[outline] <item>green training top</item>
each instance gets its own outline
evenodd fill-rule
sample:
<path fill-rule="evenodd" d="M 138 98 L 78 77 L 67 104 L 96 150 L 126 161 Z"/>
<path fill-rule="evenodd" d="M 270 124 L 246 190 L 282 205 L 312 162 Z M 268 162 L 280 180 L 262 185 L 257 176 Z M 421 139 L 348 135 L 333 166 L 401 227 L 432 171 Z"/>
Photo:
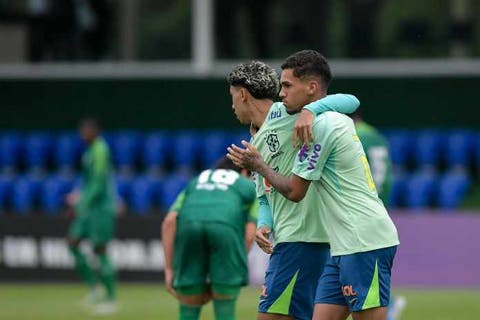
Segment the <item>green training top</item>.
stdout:
<path fill-rule="evenodd" d="M 276 243 L 289 242 L 329 242 L 323 221 L 323 210 L 317 210 L 320 206 L 319 198 L 311 188 L 303 200 L 298 203 L 293 202 L 285 198 L 278 192 L 259 174 L 255 174 L 255 181 L 257 197 L 266 195 L 270 206 L 273 218 L 273 235 Z M 292 169 L 297 150 L 292 147 L 292 135 L 294 124 L 298 116 L 288 114 L 283 103 L 274 103 L 271 107 L 265 121 L 251 140 L 252 144 L 259 150 L 266 164 L 282 175 L 289 175 Z"/>
<path fill-rule="evenodd" d="M 302 147 L 295 160 L 295 164 L 292 172 L 298 176 L 312 181 L 313 187 L 321 204 L 318 210 L 318 214 L 323 216 L 330 241 L 332 256 L 344 255 L 384 248 L 399 244 L 397 231 L 382 202 L 378 197 L 374 181 L 370 172 L 370 168 L 361 143 L 356 132 L 353 122 L 348 116 L 334 112 L 326 112 L 316 117 L 313 128 L 315 139 L 308 149 Z M 326 208 L 325 214 L 321 208 Z"/>
<path fill-rule="evenodd" d="M 391 191 L 392 179 L 392 166 L 389 153 L 389 148 L 387 140 L 384 137 L 376 128 L 363 121 L 357 121 L 355 124 L 356 130 L 364 149 L 377 190 L 379 196 L 386 206 L 388 206 Z"/>
<path fill-rule="evenodd" d="M 109 148 L 103 138 L 99 137 L 93 141 L 85 152 L 82 157 L 82 183 L 80 191 L 80 200 L 76 207 L 77 211 L 81 214 L 88 214 L 100 211 L 113 214 L 115 206 L 115 191 L 113 181 L 111 160 Z"/>
<path fill-rule="evenodd" d="M 197 177 L 190 181 L 185 190 L 179 194 L 169 210 L 179 212 L 177 222 L 180 223 L 197 222 L 198 221 L 223 223 L 231 226 L 239 230 L 243 230 L 247 222 L 256 223 L 258 209 L 253 182 L 235 171 L 222 169 L 205 170 Z"/>

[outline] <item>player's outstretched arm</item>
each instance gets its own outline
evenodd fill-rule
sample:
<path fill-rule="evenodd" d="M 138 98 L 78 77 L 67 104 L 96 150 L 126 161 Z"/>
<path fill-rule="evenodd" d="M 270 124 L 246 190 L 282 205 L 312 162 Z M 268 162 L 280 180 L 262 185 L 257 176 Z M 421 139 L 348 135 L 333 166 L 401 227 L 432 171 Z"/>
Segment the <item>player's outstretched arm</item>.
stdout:
<path fill-rule="evenodd" d="M 298 117 L 294 126 L 294 129 L 292 137 L 292 144 L 295 149 L 300 144 L 307 145 L 314 140 L 313 128 L 313 122 L 316 116 L 324 112 L 331 111 L 347 114 L 355 112 L 360 105 L 360 101 L 353 95 L 347 94 L 332 94 L 334 95 L 329 95 L 319 100 L 313 102 L 304 106 Z"/>
<path fill-rule="evenodd" d="M 162 230 L 161 234 L 162 244 L 164 249 L 165 265 L 165 276 L 166 288 L 174 297 L 178 297 L 173 287 L 173 264 L 174 246 L 174 242 L 176 231 L 176 221 L 178 213 L 175 211 L 170 211 L 166 216 L 162 224 Z"/>
<path fill-rule="evenodd" d="M 264 162 L 262 156 L 254 146 L 243 140 L 242 143 L 245 147 L 245 150 L 233 144 L 227 149 L 228 151 L 227 157 L 233 161 L 235 165 L 247 169 L 251 171 L 255 171 L 269 181 L 275 189 L 288 199 L 295 202 L 301 201 L 304 197 L 309 187 L 310 181 L 294 175 L 287 177 L 277 173 Z"/>
<path fill-rule="evenodd" d="M 247 252 L 247 253 L 250 251 L 253 244 L 255 238 L 256 228 L 256 224 L 252 222 L 247 222 L 245 226 L 245 244 Z"/>
<path fill-rule="evenodd" d="M 270 254 L 273 252 L 273 246 L 269 239 L 269 236 L 273 227 L 273 219 L 271 209 L 268 200 L 265 195 L 258 198 L 259 204 L 259 215 L 257 223 L 257 228 L 255 236 L 255 240 L 257 244 L 265 253 Z"/>

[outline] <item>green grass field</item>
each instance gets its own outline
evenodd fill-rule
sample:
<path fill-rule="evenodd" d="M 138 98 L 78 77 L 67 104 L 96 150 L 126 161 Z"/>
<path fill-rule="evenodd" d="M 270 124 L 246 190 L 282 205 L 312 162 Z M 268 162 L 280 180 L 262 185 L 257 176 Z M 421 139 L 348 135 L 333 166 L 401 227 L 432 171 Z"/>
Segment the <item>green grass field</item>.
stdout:
<path fill-rule="evenodd" d="M 34 319 L 43 320 L 69 319 L 67 320 L 100 318 L 109 319 L 129 319 L 156 320 L 171 319 L 175 320 L 177 316 L 177 305 L 175 300 L 167 294 L 162 286 L 130 284 L 122 284 L 119 288 L 119 301 L 120 309 L 117 315 L 105 317 L 93 317 L 89 310 L 81 306 L 80 302 L 86 290 L 80 285 L 60 285 L 0 284 L 0 319 L 11 320 L 29 320 Z M 480 289 L 477 290 L 399 290 L 395 293 L 404 295 L 407 299 L 407 307 L 401 320 L 471 320 L 480 318 Z M 238 320 L 255 319 L 258 290 L 251 288 L 243 290 L 238 306 Z M 214 319 L 210 303 L 202 313 L 201 320 Z"/>

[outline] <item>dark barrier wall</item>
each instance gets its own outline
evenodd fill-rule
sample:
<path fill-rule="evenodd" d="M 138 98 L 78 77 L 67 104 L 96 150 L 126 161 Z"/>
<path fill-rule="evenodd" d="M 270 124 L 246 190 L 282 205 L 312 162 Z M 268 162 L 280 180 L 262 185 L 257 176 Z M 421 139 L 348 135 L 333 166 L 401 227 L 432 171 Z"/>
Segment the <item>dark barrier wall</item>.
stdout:
<path fill-rule="evenodd" d="M 93 113 L 100 117 L 107 128 L 138 128 L 142 129 L 163 128 L 230 128 L 239 126 L 231 110 L 231 102 L 226 81 L 219 79 L 195 80 L 168 80 L 164 79 L 146 80 L 7 80 L 0 80 L 0 128 L 49 129 L 71 128 L 76 125 L 78 119 L 83 115 Z M 476 97 L 480 83 L 480 77 L 474 78 L 419 78 L 415 79 L 399 78 L 373 78 L 337 79 L 333 81 L 330 93 L 340 92 L 353 93 L 361 100 L 365 116 L 371 123 L 381 127 L 478 127 L 480 111 Z"/>
<path fill-rule="evenodd" d="M 73 280 L 78 278 L 73 269 L 73 260 L 69 253 L 65 237 L 69 224 L 69 219 L 58 217 L 26 216 L 24 217 L 0 217 L 0 281 L 36 281 Z M 116 232 L 116 238 L 109 246 L 109 252 L 113 257 L 120 279 L 137 281 L 146 280 L 158 282 L 163 280 L 164 259 L 163 254 L 163 248 L 160 241 L 160 233 L 161 217 L 126 217 L 117 219 Z M 91 256 L 91 248 L 86 244 L 82 249 Z"/>
<path fill-rule="evenodd" d="M 394 286 L 480 287 L 480 243 L 477 239 L 480 228 L 480 213 L 442 212 L 410 212 L 399 211 L 391 213 L 400 234 L 401 245 L 398 250 L 394 266 L 392 282 Z M 68 220 L 56 217 L 0 217 L 0 281 L 42 281 L 78 279 L 73 271 L 73 262 L 68 252 L 66 242 L 63 237 L 68 227 Z M 160 240 L 160 217 L 125 217 L 118 220 L 117 237 L 108 248 L 112 255 L 121 280 L 145 280 L 158 282 L 163 279 L 162 272 L 164 267 L 163 250 Z M 251 283 L 262 284 L 268 257 L 256 247 L 249 257 Z"/>

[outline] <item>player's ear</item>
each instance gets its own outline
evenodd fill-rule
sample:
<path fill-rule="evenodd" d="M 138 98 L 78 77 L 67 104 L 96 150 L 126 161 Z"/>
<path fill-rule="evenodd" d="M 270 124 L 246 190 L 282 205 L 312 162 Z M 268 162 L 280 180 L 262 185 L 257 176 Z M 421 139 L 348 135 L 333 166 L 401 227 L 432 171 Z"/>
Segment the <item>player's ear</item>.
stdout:
<path fill-rule="evenodd" d="M 249 94 L 247 90 L 248 89 L 242 88 L 240 88 L 240 93 L 241 101 L 246 102 L 247 100 L 248 94 Z"/>
<path fill-rule="evenodd" d="M 320 85 L 317 80 L 310 80 L 308 84 L 308 93 L 312 95 L 316 93 L 319 89 Z"/>

